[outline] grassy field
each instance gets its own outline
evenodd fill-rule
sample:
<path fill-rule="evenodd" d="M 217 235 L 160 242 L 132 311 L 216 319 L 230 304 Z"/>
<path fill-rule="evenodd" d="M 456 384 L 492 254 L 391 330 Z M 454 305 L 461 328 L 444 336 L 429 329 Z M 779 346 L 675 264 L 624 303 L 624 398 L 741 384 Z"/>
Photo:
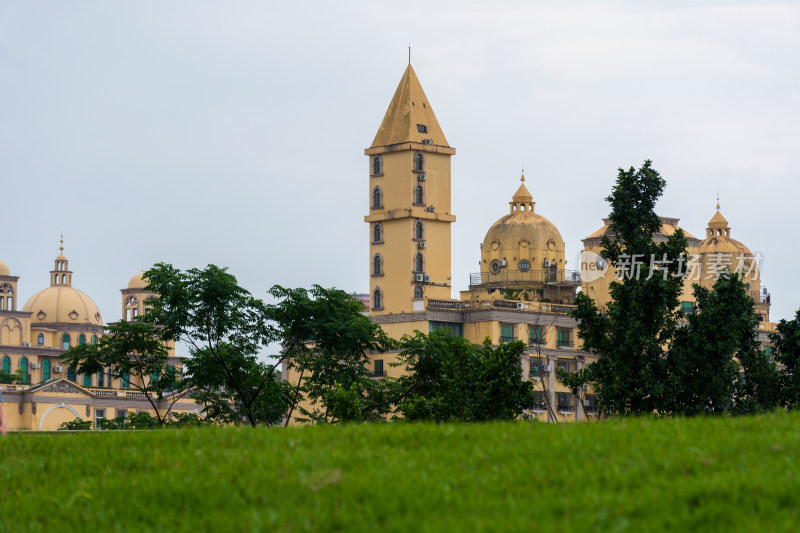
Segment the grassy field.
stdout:
<path fill-rule="evenodd" d="M 284 430 L 218 429 L 175 431 L 50 434 L 11 434 L 0 440 L 2 483 L 0 505 L 0 531 L 395 531 L 399 532 L 524 531 L 797 531 L 800 525 L 800 416 L 782 414 L 749 418 L 666 420 L 632 419 L 589 424 L 506 423 L 470 426 L 393 424 L 295 428 Z"/>

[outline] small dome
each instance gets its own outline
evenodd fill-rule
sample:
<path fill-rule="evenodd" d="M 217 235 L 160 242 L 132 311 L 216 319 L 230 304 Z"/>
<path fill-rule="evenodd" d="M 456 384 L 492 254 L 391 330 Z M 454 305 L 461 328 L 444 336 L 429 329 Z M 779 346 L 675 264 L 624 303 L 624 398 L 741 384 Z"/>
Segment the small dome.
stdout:
<path fill-rule="evenodd" d="M 731 238 L 731 229 L 726 219 L 720 212 L 720 206 L 718 201 L 716 207 L 717 210 L 710 220 L 706 232 L 706 238 L 700 243 L 699 254 L 714 254 L 718 253 L 731 254 L 742 254 L 748 257 L 752 256 L 751 252 L 743 243 Z"/>
<path fill-rule="evenodd" d="M 48 323 L 60 323 L 85 324 L 102 326 L 103 322 L 98 307 L 85 293 L 68 285 L 53 285 L 34 294 L 24 305 L 22 311 L 32 313 L 31 319 L 33 324 Z"/>
<path fill-rule="evenodd" d="M 128 286 L 129 289 L 143 289 L 147 287 L 147 282 L 143 278 L 143 273 L 140 272 L 132 277 L 129 281 Z"/>
<path fill-rule="evenodd" d="M 10 270 L 7 264 L 1 260 L 0 261 L 0 275 L 5 276 L 9 276 L 10 274 Z"/>

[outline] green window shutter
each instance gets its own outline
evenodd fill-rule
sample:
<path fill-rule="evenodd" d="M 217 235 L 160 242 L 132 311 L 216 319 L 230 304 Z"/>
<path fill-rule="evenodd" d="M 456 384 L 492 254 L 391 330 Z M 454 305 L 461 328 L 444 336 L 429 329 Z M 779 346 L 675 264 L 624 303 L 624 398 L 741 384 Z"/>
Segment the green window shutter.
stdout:
<path fill-rule="evenodd" d="M 83 379 L 83 386 L 88 387 L 92 386 L 91 385 L 91 375 L 89 374 L 84 374 Z"/>
<path fill-rule="evenodd" d="M 9 373 L 11 372 L 11 360 L 9 356 L 4 356 L 2 362 L 2 368 L 4 372 Z"/>
<path fill-rule="evenodd" d="M 501 325 L 500 342 L 510 342 L 513 338 L 513 326 L 509 325 Z"/>
<path fill-rule="evenodd" d="M 79 337 L 79 345 L 85 345 L 86 343 L 86 338 L 85 334 L 81 333 Z"/>
<path fill-rule="evenodd" d="M 44 381 L 49 380 L 51 377 L 51 364 L 49 360 L 45 359 L 42 363 L 43 382 Z"/>
<path fill-rule="evenodd" d="M 62 349 L 69 349 L 70 345 L 70 338 L 69 334 L 65 333 L 62 337 Z"/>
<path fill-rule="evenodd" d="M 77 371 L 75 366 L 69 366 L 67 370 L 67 378 L 69 381 L 76 382 L 77 380 Z"/>
<path fill-rule="evenodd" d="M 126 388 L 126 389 L 130 387 L 129 374 L 130 373 L 123 373 L 121 376 L 121 382 L 122 388 Z"/>

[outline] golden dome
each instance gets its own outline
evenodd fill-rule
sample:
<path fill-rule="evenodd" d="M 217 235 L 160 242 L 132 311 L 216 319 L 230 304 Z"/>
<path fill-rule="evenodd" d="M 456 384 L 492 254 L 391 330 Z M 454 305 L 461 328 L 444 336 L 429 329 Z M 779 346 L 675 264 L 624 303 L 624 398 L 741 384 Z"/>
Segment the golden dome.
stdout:
<path fill-rule="evenodd" d="M 5 276 L 10 276 L 10 270 L 7 264 L 1 260 L 0 261 L 0 275 Z"/>
<path fill-rule="evenodd" d="M 546 218 L 534 212 L 534 202 L 531 194 L 523 183 L 516 192 L 510 205 L 510 213 L 496 221 L 487 232 L 482 245 L 482 268 L 491 269 L 490 263 L 499 261 L 508 271 L 543 270 L 546 261 L 554 262 L 563 268 L 565 245 L 560 233 L 554 224 Z M 520 261 L 526 261 L 528 264 L 520 265 Z"/>
<path fill-rule="evenodd" d="M 31 319 L 33 324 L 44 323 L 61 323 L 84 324 L 103 326 L 103 322 L 98 307 L 85 293 L 68 285 L 53 285 L 34 294 L 24 305 L 22 311 L 32 313 Z"/>
<path fill-rule="evenodd" d="M 129 289 L 143 289 L 147 287 L 147 282 L 143 278 L 143 273 L 140 272 L 132 277 L 129 281 L 128 286 Z"/>

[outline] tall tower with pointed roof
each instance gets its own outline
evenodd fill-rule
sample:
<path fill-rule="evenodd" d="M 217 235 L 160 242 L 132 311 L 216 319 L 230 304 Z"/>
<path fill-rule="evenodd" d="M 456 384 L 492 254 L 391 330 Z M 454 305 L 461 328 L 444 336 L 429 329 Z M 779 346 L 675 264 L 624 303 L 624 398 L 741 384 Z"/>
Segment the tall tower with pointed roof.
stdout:
<path fill-rule="evenodd" d="M 365 152 L 369 159 L 369 213 L 364 219 L 370 226 L 370 311 L 371 315 L 424 312 L 427 299 L 451 300 L 451 224 L 457 219 L 451 213 L 451 174 L 450 157 L 455 154 L 455 148 L 449 146 L 432 108 L 410 63 L 398 86 L 372 144 Z"/>

